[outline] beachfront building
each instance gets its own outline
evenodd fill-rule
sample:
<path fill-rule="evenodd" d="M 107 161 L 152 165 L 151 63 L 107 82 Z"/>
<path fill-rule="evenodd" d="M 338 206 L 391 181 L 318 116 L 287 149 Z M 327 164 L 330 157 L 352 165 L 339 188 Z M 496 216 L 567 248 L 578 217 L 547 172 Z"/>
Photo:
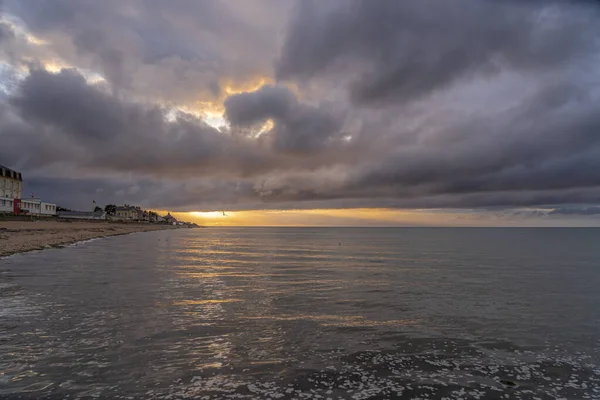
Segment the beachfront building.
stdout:
<path fill-rule="evenodd" d="M 86 220 L 106 220 L 107 216 L 106 212 L 102 211 L 94 212 L 89 212 L 67 211 L 58 211 L 58 217 L 62 219 Z"/>
<path fill-rule="evenodd" d="M 57 214 L 56 208 L 56 204 L 49 203 L 43 202 L 39 199 L 32 198 L 30 199 L 22 199 L 17 202 L 17 208 L 21 211 L 18 213 L 24 213 L 28 215 L 43 216 L 53 216 Z"/>
<path fill-rule="evenodd" d="M 138 220 L 139 218 L 139 209 L 135 207 L 125 205 L 127 206 L 117 206 L 115 214 L 118 220 L 127 220 L 131 221 Z"/>
<path fill-rule="evenodd" d="M 56 204 L 41 202 L 41 210 L 40 214 L 43 216 L 53 216 L 57 214 L 57 208 Z"/>
<path fill-rule="evenodd" d="M 1 197 L 0 198 L 0 213 L 13 213 L 15 208 L 15 201 L 19 201 L 11 198 Z"/>
<path fill-rule="evenodd" d="M 18 199 L 22 198 L 22 177 L 21 173 L 12 170 L 7 167 L 0 165 L 0 198 L 7 199 Z"/>
<path fill-rule="evenodd" d="M 149 213 L 145 211 L 140 208 L 141 207 L 125 205 L 116 207 L 115 215 L 115 219 L 125 221 L 149 221 Z"/>
<path fill-rule="evenodd" d="M 170 215 L 172 214 L 168 213 L 167 216 L 164 217 L 164 221 L 168 223 L 169 224 L 173 225 L 177 225 L 177 221 L 178 222 L 176 218 Z"/>
<path fill-rule="evenodd" d="M 22 199 L 22 189 L 23 179 L 21 173 L 4 166 L 0 164 L 0 213 L 26 214 L 36 216 L 52 216 L 56 215 L 56 204 L 43 202 L 39 199 L 35 198 L 27 199 Z"/>

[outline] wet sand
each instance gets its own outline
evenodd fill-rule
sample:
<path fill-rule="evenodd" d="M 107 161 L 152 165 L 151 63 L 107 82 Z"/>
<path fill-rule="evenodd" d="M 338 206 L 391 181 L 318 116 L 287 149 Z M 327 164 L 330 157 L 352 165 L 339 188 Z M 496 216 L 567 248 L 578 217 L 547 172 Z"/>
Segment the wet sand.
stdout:
<path fill-rule="evenodd" d="M 91 222 L 73 221 L 69 222 L 57 221 L 0 221 L 0 258 L 11 254 L 62 246 L 85 240 L 102 237 L 120 235 L 132 233 L 168 229 L 174 229 L 174 227 L 167 225 L 143 224 L 122 224 L 106 222 Z"/>

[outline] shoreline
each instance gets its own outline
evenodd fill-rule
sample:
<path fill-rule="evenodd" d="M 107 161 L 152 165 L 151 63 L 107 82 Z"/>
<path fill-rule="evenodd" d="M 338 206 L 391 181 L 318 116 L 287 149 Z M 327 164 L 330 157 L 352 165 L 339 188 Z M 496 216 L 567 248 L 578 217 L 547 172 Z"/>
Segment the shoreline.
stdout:
<path fill-rule="evenodd" d="M 128 224 L 105 222 L 96 222 L 74 221 L 69 222 L 57 221 L 0 221 L 0 258 L 22 253 L 53 248 L 60 248 L 80 242 L 106 237 L 126 235 L 133 233 L 162 230 L 177 229 L 176 227 L 169 225 L 145 224 Z"/>

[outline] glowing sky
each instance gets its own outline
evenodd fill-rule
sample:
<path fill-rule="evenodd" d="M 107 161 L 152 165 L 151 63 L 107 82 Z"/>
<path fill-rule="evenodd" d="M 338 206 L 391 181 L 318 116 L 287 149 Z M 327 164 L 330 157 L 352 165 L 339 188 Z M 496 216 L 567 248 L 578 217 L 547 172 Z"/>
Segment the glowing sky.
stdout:
<path fill-rule="evenodd" d="M 26 191 L 69 208 L 86 209 L 92 204 L 136 204 L 145 208 L 171 212 L 207 225 L 464 226 L 579 226 L 600 225 L 600 76 L 596 65 L 600 55 L 600 7 L 594 1 L 524 2 L 485 0 L 378 1 L 356 0 L 307 1 L 285 0 L 150 1 L 146 0 L 5 0 L 0 5 L 0 163 L 22 172 Z"/>

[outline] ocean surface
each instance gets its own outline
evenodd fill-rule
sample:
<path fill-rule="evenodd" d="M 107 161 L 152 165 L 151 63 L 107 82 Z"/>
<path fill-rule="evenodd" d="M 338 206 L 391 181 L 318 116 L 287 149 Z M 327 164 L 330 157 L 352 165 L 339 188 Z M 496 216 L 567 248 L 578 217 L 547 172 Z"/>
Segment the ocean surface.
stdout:
<path fill-rule="evenodd" d="M 96 240 L 63 248 L 23 254 L 0 259 L 0 399 L 324 399 L 600 399 L 600 229 L 266 228 L 208 228 L 144 233 Z"/>

